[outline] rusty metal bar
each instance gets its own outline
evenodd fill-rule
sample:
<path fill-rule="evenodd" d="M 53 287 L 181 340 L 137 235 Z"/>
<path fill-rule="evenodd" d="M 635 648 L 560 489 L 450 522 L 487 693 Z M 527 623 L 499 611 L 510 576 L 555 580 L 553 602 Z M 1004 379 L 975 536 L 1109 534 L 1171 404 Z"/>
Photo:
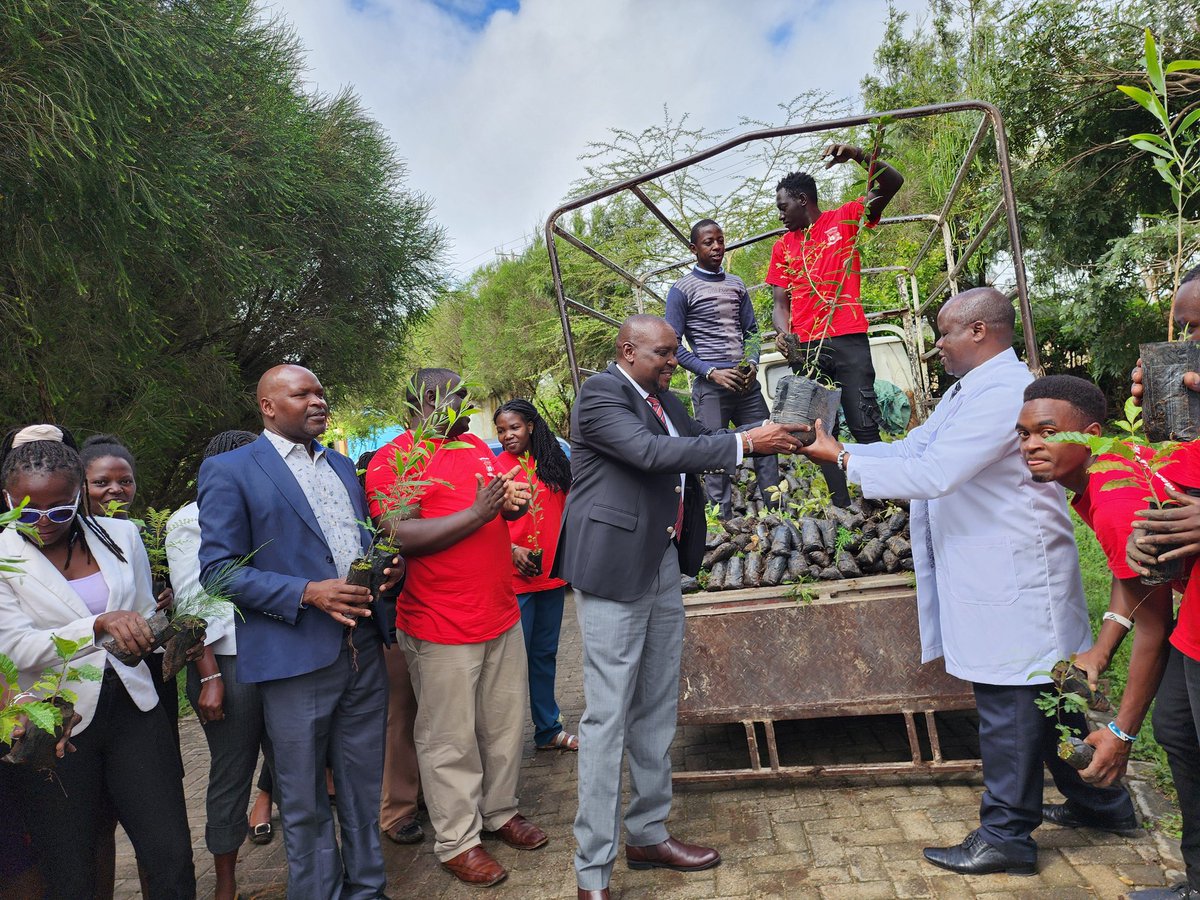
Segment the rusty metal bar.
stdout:
<path fill-rule="evenodd" d="M 933 760 L 934 764 L 941 764 L 944 762 L 934 712 L 927 710 L 925 713 L 926 725 L 929 736 Z"/>
<path fill-rule="evenodd" d="M 967 264 L 974 253 L 987 237 L 998 222 L 1004 209 L 1004 202 L 1000 201 L 976 234 L 973 239 L 953 266 L 949 268 L 946 275 L 938 285 L 930 291 L 920 311 L 922 311 L 948 287 L 952 280 Z"/>
<path fill-rule="evenodd" d="M 637 290 L 643 290 L 653 296 L 660 302 L 665 303 L 664 299 L 621 266 L 590 246 L 573 234 L 555 225 L 554 229 L 555 233 L 562 237 L 575 247 L 594 259 L 604 265 L 631 284 Z M 643 305 L 640 296 L 636 298 L 639 312 L 644 312 Z"/>
<path fill-rule="evenodd" d="M 739 240 L 726 245 L 726 253 L 757 242 L 772 237 L 785 233 L 787 229 L 780 228 Z M 678 261 L 651 271 L 644 276 L 646 280 L 680 267 L 695 263 L 694 257 Z"/>
<path fill-rule="evenodd" d="M 1044 374 L 1040 359 L 1040 353 L 1033 327 L 1033 317 L 1023 256 L 1023 246 L 1017 214 L 1017 205 L 1012 180 L 1007 140 L 1002 114 L 998 108 L 993 107 L 990 114 L 993 118 L 998 161 L 1001 173 L 1001 186 L 1004 198 L 1008 230 L 1010 237 L 1010 249 L 1016 284 L 1017 296 L 1021 313 L 1023 336 L 1027 354 L 1027 365 L 1036 377 Z"/>
<path fill-rule="evenodd" d="M 912 711 L 906 710 L 902 713 L 904 720 L 913 764 L 917 765 L 921 764 L 923 760 L 918 736 Z"/>
<path fill-rule="evenodd" d="M 753 141 L 820 132 L 869 124 L 885 116 L 895 121 L 976 110 L 985 115 L 972 146 L 980 141 L 989 120 L 996 140 L 997 157 L 1008 230 L 1028 364 L 1036 372 L 1041 372 L 1040 357 L 1033 331 L 1032 315 L 1008 151 L 1008 145 L 1001 112 L 992 104 L 976 100 L 966 100 L 782 127 L 760 129 L 739 135 L 699 152 L 568 201 L 554 210 L 546 221 L 545 236 L 551 259 L 551 269 L 573 382 L 577 389 L 579 382 L 576 357 L 555 243 L 555 233 L 566 235 L 557 225 L 558 219 L 569 212 L 696 164 Z M 610 265 L 637 289 L 645 289 L 645 283 Z M 607 266 L 604 258 L 580 241 L 577 245 Z M 966 171 L 967 159 L 959 171 Z M 915 271 L 915 260 L 909 271 Z"/>
<path fill-rule="evenodd" d="M 943 234 L 943 239 L 947 270 L 950 271 L 956 264 L 953 248 L 953 239 L 951 230 L 948 221 L 942 221 L 941 226 Z M 956 277 L 951 276 L 950 282 L 952 294 L 958 294 L 958 283 Z"/>
<path fill-rule="evenodd" d="M 691 241 L 661 210 L 638 186 L 634 185 L 629 189 L 652 213 L 666 228 L 686 246 L 690 246 Z"/>
<path fill-rule="evenodd" d="M 743 724 L 746 730 L 747 742 L 752 770 L 757 771 L 762 770 L 760 755 L 755 728 L 755 724 L 754 720 L 743 720 Z"/>
<path fill-rule="evenodd" d="M 569 316 L 569 304 L 564 292 L 560 264 L 557 249 L 550 230 L 551 223 L 547 222 L 547 247 L 558 306 L 573 389 L 577 395 L 581 385 L 581 381 Z"/>
<path fill-rule="evenodd" d="M 619 327 L 621 323 L 614 318 L 572 299 L 566 298 L 566 305 L 599 320 L 612 325 L 615 327 Z"/>
<path fill-rule="evenodd" d="M 978 151 L 986 134 L 989 118 L 985 115 L 982 120 L 958 170 L 942 207 L 935 220 L 938 226 L 944 225 L 972 162 Z M 911 270 L 915 272 L 917 268 L 924 259 L 936 239 L 938 228 L 934 227 L 911 262 Z"/>
<path fill-rule="evenodd" d="M 770 768 L 776 772 L 780 770 L 780 764 L 775 731 L 774 726 L 774 722 L 771 718 L 763 721 L 768 750 L 768 757 Z"/>
<path fill-rule="evenodd" d="M 733 769 L 673 772 L 672 779 L 675 784 L 770 780 L 801 779 L 825 776 L 840 777 L 902 775 L 935 775 L 976 772 L 982 769 L 982 760 L 952 760 L 939 763 L 925 762 L 918 764 L 911 762 L 781 766 L 777 771 L 760 767 L 756 769 Z"/>

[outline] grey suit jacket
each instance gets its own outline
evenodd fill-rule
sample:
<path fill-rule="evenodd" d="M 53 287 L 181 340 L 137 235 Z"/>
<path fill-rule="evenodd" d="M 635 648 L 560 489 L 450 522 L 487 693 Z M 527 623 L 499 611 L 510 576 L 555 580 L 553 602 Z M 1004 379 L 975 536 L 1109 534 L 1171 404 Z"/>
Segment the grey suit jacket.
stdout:
<path fill-rule="evenodd" d="M 585 381 L 571 413 L 572 487 L 567 499 L 553 574 L 569 581 L 578 590 L 616 600 L 633 600 L 644 594 L 651 585 L 672 536 L 679 500 L 680 474 L 732 469 L 736 466 L 737 442 L 730 431 L 711 432 L 689 416 L 680 401 L 667 392 L 659 400 L 680 436 L 670 436 L 651 408 L 614 364 Z M 705 539 L 704 496 L 698 479 L 688 476 L 683 530 L 678 539 L 681 571 L 693 575 L 699 570 Z"/>

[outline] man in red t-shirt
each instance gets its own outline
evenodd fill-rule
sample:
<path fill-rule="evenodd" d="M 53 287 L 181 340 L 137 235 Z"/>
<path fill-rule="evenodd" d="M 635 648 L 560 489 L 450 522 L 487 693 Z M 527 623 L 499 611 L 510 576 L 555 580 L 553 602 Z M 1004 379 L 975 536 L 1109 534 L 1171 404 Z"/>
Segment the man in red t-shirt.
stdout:
<path fill-rule="evenodd" d="M 481 847 L 480 834 L 484 829 L 517 849 L 536 849 L 548 841 L 543 831 L 518 813 L 517 790 L 526 708 L 526 657 L 518 605 L 512 585 L 509 532 L 505 521 L 525 514 L 529 498 L 528 485 L 514 480 L 515 471 L 496 473 L 490 448 L 467 430 L 469 417 L 456 415 L 467 395 L 457 374 L 445 369 L 418 370 L 408 400 L 411 409 L 410 430 L 379 450 L 367 471 L 366 491 L 374 518 L 400 543 L 408 565 L 408 578 L 397 603 L 397 624 L 418 704 L 414 735 L 423 788 L 436 838 L 435 852 L 444 867 L 465 883 L 491 886 L 506 877 L 506 870 Z M 414 430 L 427 422 L 434 437 L 424 442 L 424 453 L 405 470 L 425 482 L 418 495 L 419 506 L 402 514 L 394 492 L 397 454 L 411 450 Z"/>
<path fill-rule="evenodd" d="M 1074 659 L 1094 688 L 1126 633 L 1136 625 L 1126 687 L 1119 710 L 1109 726 L 1092 731 L 1085 740 L 1097 750 L 1090 766 L 1079 774 L 1086 782 L 1107 787 L 1125 772 L 1132 744 L 1152 701 L 1167 662 L 1173 595 L 1169 584 L 1152 586 L 1142 583 L 1126 561 L 1126 547 L 1137 512 L 1147 506 L 1147 490 L 1140 487 L 1105 487 L 1115 480 L 1130 477 L 1124 469 L 1088 472 L 1096 461 L 1086 445 L 1046 440 L 1065 431 L 1101 435 L 1106 415 L 1106 399 L 1102 391 L 1089 381 L 1065 374 L 1038 378 L 1026 388 L 1016 429 L 1023 456 L 1035 482 L 1057 481 L 1073 493 L 1072 507 L 1097 536 L 1113 576 L 1110 599 L 1095 645 Z M 1136 823 L 1115 823 L 1098 821 L 1068 799 L 1067 804 L 1043 806 L 1044 820 L 1069 827 L 1089 826 L 1115 831 L 1114 824 L 1136 827 Z M 1171 485 L 1163 479 L 1155 478 L 1155 496 L 1162 498 Z M 1100 461 L 1120 460 L 1110 453 Z"/>
<path fill-rule="evenodd" d="M 1191 494 L 1200 484 L 1200 441 L 1180 446 L 1166 472 L 1184 491 L 1167 492 L 1178 506 L 1139 512 L 1139 528 L 1152 533 L 1147 536 L 1132 535 L 1128 549 L 1129 564 L 1135 571 L 1144 572 L 1144 565 L 1194 556 L 1175 628 L 1166 672 L 1157 693 L 1153 718 L 1155 737 L 1167 753 L 1182 815 L 1181 849 L 1187 872 L 1187 880 L 1170 888 L 1131 892 L 1130 897 L 1139 900 L 1176 900 L 1180 898 L 1200 898 L 1200 666 L 1200 498 Z M 1172 304 L 1178 330 L 1192 340 L 1200 340 L 1200 266 L 1185 273 Z M 1134 370 L 1131 394 L 1139 404 L 1143 391 L 1140 361 Z M 1200 373 L 1188 372 L 1181 377 L 1184 388 L 1200 392 Z"/>
<path fill-rule="evenodd" d="M 861 443 L 879 442 L 880 411 L 874 389 L 875 374 L 870 353 L 866 319 L 860 303 L 860 260 L 856 244 L 862 224 L 872 229 L 905 180 L 893 167 L 853 146 L 833 143 L 822 152 L 827 167 L 852 160 L 869 170 L 869 194 L 827 211 L 820 211 L 815 180 L 807 173 L 790 173 L 777 184 L 777 209 L 787 232 L 775 243 L 765 282 L 773 286 L 773 318 L 779 351 L 788 357 L 796 374 L 823 375 L 842 389 L 842 413 L 853 437 Z M 820 464 L 835 505 L 844 506 L 850 502 L 845 476 L 834 464 Z M 828 431 L 836 436 L 837 424 Z"/>

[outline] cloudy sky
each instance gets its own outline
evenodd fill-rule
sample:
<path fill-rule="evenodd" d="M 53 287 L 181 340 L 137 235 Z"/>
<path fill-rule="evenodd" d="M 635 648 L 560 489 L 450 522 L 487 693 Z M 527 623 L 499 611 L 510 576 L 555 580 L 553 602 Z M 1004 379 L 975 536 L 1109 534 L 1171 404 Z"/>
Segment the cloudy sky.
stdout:
<path fill-rule="evenodd" d="M 714 129 L 736 126 L 740 115 L 775 122 L 778 105 L 809 89 L 826 90 L 859 106 L 858 84 L 883 33 L 886 0 L 265 0 L 267 13 L 291 23 L 308 52 L 309 77 L 316 88 L 329 93 L 350 84 L 389 132 L 409 166 L 409 185 L 433 198 L 437 221 L 446 228 L 451 242 L 450 263 L 458 278 L 493 258 L 497 250 L 518 251 L 583 173 L 578 158 L 589 141 L 602 140 L 613 125 L 636 131 L 662 121 L 664 103 L 674 117 L 688 112 L 692 124 Z M 922 15 L 926 0 L 893 0 L 898 8 Z"/>

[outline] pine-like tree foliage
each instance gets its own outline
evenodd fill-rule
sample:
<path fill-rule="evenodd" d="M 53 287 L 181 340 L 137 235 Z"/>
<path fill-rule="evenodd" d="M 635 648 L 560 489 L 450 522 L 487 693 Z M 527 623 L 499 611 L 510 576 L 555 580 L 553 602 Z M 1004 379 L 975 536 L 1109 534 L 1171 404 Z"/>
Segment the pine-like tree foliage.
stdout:
<path fill-rule="evenodd" d="M 287 28 L 261 18 L 249 0 L 16 0 L 0 9 L 0 405 L 9 423 L 42 420 L 121 434 L 137 452 L 144 500 L 166 502 L 184 495 L 205 441 L 218 430 L 257 425 L 251 389 L 263 370 L 281 361 L 301 362 L 314 370 L 334 395 L 370 392 L 394 363 L 410 321 L 428 306 L 441 283 L 443 234 L 432 222 L 429 200 L 404 188 L 405 166 L 353 94 L 313 95 L 303 86 L 301 49 Z"/>

